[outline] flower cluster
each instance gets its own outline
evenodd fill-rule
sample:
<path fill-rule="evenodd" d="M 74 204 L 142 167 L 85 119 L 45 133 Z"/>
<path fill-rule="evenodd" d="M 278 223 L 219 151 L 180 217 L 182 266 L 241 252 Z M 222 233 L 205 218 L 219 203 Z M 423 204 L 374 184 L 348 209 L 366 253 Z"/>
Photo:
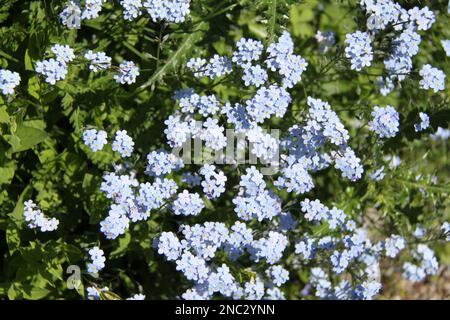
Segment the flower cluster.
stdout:
<path fill-rule="evenodd" d="M 294 192 L 298 194 L 302 194 L 307 192 L 314 188 L 314 183 L 304 164 L 300 162 L 301 163 L 295 163 L 291 165 L 287 166 L 282 169 L 282 175 L 275 181 L 275 185 L 280 188 L 285 188 L 289 192 Z"/>
<path fill-rule="evenodd" d="M 179 23 L 185 21 L 186 17 L 190 12 L 190 4 L 191 0 L 122 0 L 119 2 L 123 11 L 124 19 L 129 21 L 133 20 L 142 15 L 144 7 L 154 22 L 165 21 L 176 23 Z M 79 0 L 71 0 L 66 5 L 60 15 L 61 23 L 71 29 L 77 28 L 78 30 L 81 26 L 81 21 L 94 19 L 99 17 L 99 14 L 107 0 L 86 0 L 83 9 L 81 6 Z"/>
<path fill-rule="evenodd" d="M 283 294 L 278 290 L 274 290 L 273 286 L 280 286 L 288 280 L 289 274 L 287 270 L 280 265 L 273 265 L 281 259 L 288 242 L 287 237 L 280 233 L 270 231 L 267 237 L 253 240 L 252 230 L 247 228 L 244 223 L 236 222 L 229 230 L 224 223 L 214 222 L 206 222 L 202 224 L 197 224 L 193 226 L 181 225 L 180 230 L 184 238 L 180 241 L 173 232 L 164 232 L 154 240 L 154 246 L 160 254 L 164 255 L 167 260 L 175 261 L 177 270 L 181 271 L 187 279 L 195 283 L 194 287 L 188 290 L 181 296 L 185 299 L 210 299 L 214 294 L 218 293 L 225 297 L 237 299 L 261 299 L 265 294 L 265 286 L 267 286 L 267 297 L 283 298 Z M 224 250 L 234 261 L 246 251 L 250 254 L 251 259 L 257 262 L 261 259 L 272 265 L 266 272 L 267 279 L 265 284 L 261 277 L 256 278 L 252 277 L 242 286 L 231 272 L 229 267 L 225 264 L 215 267 L 212 261 L 220 250 Z"/>
<path fill-rule="evenodd" d="M 57 83 L 55 82 L 66 78 L 67 72 L 67 65 L 56 60 L 52 58 L 51 59 L 42 61 L 38 61 L 36 64 L 36 72 L 41 74 L 46 77 L 45 81 L 53 85 Z"/>
<path fill-rule="evenodd" d="M 396 257 L 398 253 L 406 247 L 406 242 L 404 238 L 398 235 L 392 235 L 391 237 L 385 240 L 384 245 L 386 253 L 387 256 L 392 258 Z"/>
<path fill-rule="evenodd" d="M 100 230 L 104 233 L 106 238 L 113 239 L 125 233 L 130 224 L 130 221 L 135 222 L 149 219 L 152 210 L 159 209 L 164 206 L 166 201 L 176 194 L 178 188 L 176 184 L 173 180 L 164 178 L 155 178 L 154 183 L 139 183 L 134 176 L 114 173 L 108 173 L 103 176 L 103 181 L 100 188 L 105 194 L 107 198 L 113 201 L 110 207 L 108 215 L 104 220 L 100 222 Z"/>
<path fill-rule="evenodd" d="M 196 125 L 194 120 L 187 117 L 185 120 L 178 114 L 174 114 L 164 121 L 166 128 L 164 132 L 168 141 L 169 146 L 173 148 L 177 147 L 181 147 L 186 141 L 192 137 L 190 132 L 198 133 L 199 129 Z"/>
<path fill-rule="evenodd" d="M 419 244 L 413 254 L 413 258 L 417 261 L 418 264 L 414 264 L 410 262 L 405 262 L 403 265 L 403 276 L 407 279 L 414 282 L 419 282 L 425 279 L 426 275 L 433 275 L 437 274 L 439 266 L 438 262 L 433 251 L 427 246 L 423 244 Z"/>
<path fill-rule="evenodd" d="M 427 64 L 422 67 L 419 73 L 422 77 L 419 83 L 421 89 L 432 89 L 436 92 L 441 91 L 445 89 L 445 80 L 446 76 L 444 72 L 436 68 L 433 68 L 431 65 Z"/>
<path fill-rule="evenodd" d="M 397 3 L 391 0 L 362 0 L 360 4 L 362 8 L 368 14 L 367 23 L 368 32 L 363 33 L 359 31 L 352 34 L 347 35 L 347 41 L 348 46 L 346 50 L 347 57 L 351 59 L 352 63 L 352 69 L 360 70 L 363 66 L 369 66 L 373 58 L 371 44 L 374 39 L 382 40 L 379 35 L 387 36 L 385 33 L 379 33 L 391 26 L 396 32 L 388 34 L 391 45 L 388 56 L 384 60 L 384 65 L 389 75 L 385 78 L 381 78 L 378 82 L 382 95 L 387 95 L 395 89 L 394 81 L 401 82 L 410 74 L 413 68 L 413 63 L 412 59 L 418 52 L 421 41 L 421 37 L 418 32 L 429 30 L 435 21 L 435 14 L 427 7 L 420 8 L 414 7 L 408 10 L 403 8 Z M 433 80 L 425 80 L 429 87 L 433 88 L 439 88 L 442 81 L 437 72 L 433 71 L 438 78 Z M 426 87 L 427 85 L 421 83 L 420 87 Z M 434 86 L 429 84 L 434 82 Z"/>
<path fill-rule="evenodd" d="M 342 172 L 342 176 L 347 178 L 352 181 L 359 180 L 362 176 L 364 170 L 361 164 L 361 160 L 356 156 L 354 151 L 348 147 L 340 154 L 336 152 L 334 157 L 335 159 L 335 168 Z"/>
<path fill-rule="evenodd" d="M 371 65 L 373 58 L 373 54 L 372 50 L 370 34 L 366 32 L 355 31 L 357 32 L 351 34 L 347 34 L 345 42 L 347 46 L 346 45 L 345 51 L 346 57 L 350 59 L 351 63 L 351 69 L 359 71 L 363 68 Z"/>
<path fill-rule="evenodd" d="M 254 66 L 249 65 L 244 68 L 244 74 L 243 78 L 242 78 L 246 86 L 255 85 L 253 86 L 260 87 L 267 82 L 268 78 L 268 74 L 267 73 L 262 67 L 258 65 Z"/>
<path fill-rule="evenodd" d="M 377 78 L 377 85 L 379 88 L 380 92 L 383 96 L 387 96 L 390 93 L 395 89 L 395 85 L 391 77 L 383 77 L 381 76 Z"/>
<path fill-rule="evenodd" d="M 89 252 L 91 262 L 87 264 L 87 268 L 88 272 L 95 275 L 96 274 L 105 267 L 105 262 L 106 260 L 104 256 L 104 251 L 102 250 L 98 247 L 95 247 L 89 250 Z"/>
<path fill-rule="evenodd" d="M 90 300 L 100 300 L 101 298 L 101 292 L 108 292 L 109 290 L 109 288 L 108 287 L 104 287 L 101 289 L 99 289 L 95 287 L 87 287 L 86 289 L 87 295 L 87 299 Z"/>
<path fill-rule="evenodd" d="M 190 250 L 198 256 L 208 261 L 214 257 L 219 247 L 223 245 L 229 234 L 229 232 L 224 223 L 214 222 L 205 222 L 203 225 L 197 224 L 193 226 L 183 225 L 180 229 L 185 239 L 181 242 L 183 250 Z"/>
<path fill-rule="evenodd" d="M 83 19 L 94 19 L 98 17 L 103 5 L 106 1 L 107 0 L 85 0 L 85 4 L 81 17 Z"/>
<path fill-rule="evenodd" d="M 255 61 L 259 59 L 263 51 L 263 45 L 260 41 L 251 39 L 242 38 L 236 43 L 237 49 L 234 53 L 232 59 L 233 62 L 240 66 L 245 66 L 249 63 Z"/>
<path fill-rule="evenodd" d="M 308 236 L 304 238 L 296 244 L 295 253 L 309 265 L 313 264 L 317 257 L 330 259 L 332 270 L 329 275 L 322 267 L 312 267 L 309 286 L 315 289 L 315 296 L 327 299 L 373 299 L 376 294 L 381 290 L 381 284 L 378 280 L 380 277 L 380 260 L 384 245 L 388 249 L 385 255 L 393 257 L 401 250 L 405 248 L 405 240 L 399 236 L 394 235 L 384 241 L 373 243 L 367 236 L 367 232 L 363 229 L 347 228 L 348 222 L 341 230 L 342 234 L 337 237 L 326 236 L 321 238 L 316 239 Z M 358 269 L 359 278 L 361 282 L 352 285 L 345 277 L 333 287 L 330 278 L 332 274 L 339 275 L 349 268 L 351 263 L 353 268 Z M 323 212 L 323 206 L 317 201 L 318 212 Z"/>
<path fill-rule="evenodd" d="M 137 206 L 141 210 L 136 210 L 136 206 L 131 208 L 134 209 L 130 212 L 130 216 L 133 222 L 140 220 L 144 220 L 148 218 L 151 210 L 159 209 L 165 205 L 166 201 L 172 197 L 176 192 L 178 188 L 176 184 L 173 180 L 164 178 L 156 178 L 154 182 L 151 185 L 149 182 L 145 183 L 141 183 L 139 186 L 138 194 L 136 198 Z M 127 202 L 131 203 L 130 201 Z"/>
<path fill-rule="evenodd" d="M 268 264 L 274 264 L 279 262 L 283 255 L 284 251 L 287 247 L 289 243 L 288 238 L 284 234 L 274 231 L 270 231 L 267 238 L 262 238 L 258 240 L 254 241 L 250 248 L 250 253 L 252 254 L 252 258 L 255 262 L 259 262 L 261 258 L 265 259 Z"/>
<path fill-rule="evenodd" d="M 222 56 L 215 54 L 208 62 L 204 59 L 198 58 L 192 58 L 188 61 L 186 65 L 188 69 L 192 71 L 195 77 L 199 78 L 204 77 L 208 77 L 212 80 L 218 77 L 221 77 L 228 74 L 232 73 L 232 62 L 228 57 Z"/>
<path fill-rule="evenodd" d="M 181 243 L 177 237 L 171 232 L 162 232 L 160 236 L 154 240 L 153 244 L 159 254 L 164 255 L 168 261 L 175 261 L 180 257 L 182 248 Z"/>
<path fill-rule="evenodd" d="M 0 91 L 1 89 L 3 95 L 10 95 L 14 94 L 14 91 L 15 87 L 19 85 L 21 79 L 19 74 L 17 72 L 13 72 L 9 70 L 4 69 L 0 69 Z"/>
<path fill-rule="evenodd" d="M 50 48 L 55 57 L 47 60 L 37 61 L 35 71 L 45 77 L 45 81 L 53 85 L 58 81 L 65 79 L 68 71 L 68 63 L 75 59 L 75 55 L 73 49 L 66 45 L 61 45 L 57 44 Z"/>
<path fill-rule="evenodd" d="M 399 130 L 399 115 L 397 111 L 393 107 L 389 105 L 383 108 L 375 105 L 373 112 L 372 110 L 372 115 L 373 119 L 369 122 L 369 126 L 370 130 L 375 132 L 382 138 L 390 138 L 395 137 Z"/>
<path fill-rule="evenodd" d="M 344 212 L 334 207 L 331 210 L 324 205 L 317 199 L 312 201 L 307 198 L 301 202 L 301 209 L 304 214 L 304 218 L 309 221 L 327 221 L 330 229 L 334 230 L 338 228 L 345 229 L 350 229 L 349 225 L 354 222 L 352 220 L 348 220 Z M 304 244 L 301 251 L 305 256 L 310 256 L 312 252 L 312 248 L 308 238 L 305 239 L 307 240 L 303 240 Z M 309 254 L 305 255 L 304 252 L 309 252 Z M 308 251 L 303 251 L 309 247 Z"/>
<path fill-rule="evenodd" d="M 332 111 L 330 105 L 326 102 L 319 99 L 315 99 L 311 97 L 308 97 L 307 102 L 308 106 L 310 106 L 309 115 L 309 124 L 317 123 L 317 125 L 323 133 L 324 137 L 330 140 L 330 142 L 338 146 L 342 145 L 346 143 L 349 137 L 348 131 L 344 127 L 344 126 L 339 119 L 336 113 Z"/>
<path fill-rule="evenodd" d="M 278 287 L 285 283 L 289 280 L 289 273 L 286 269 L 279 265 L 275 265 L 266 270 L 266 274 L 272 279 L 274 285 L 278 286 Z"/>
<path fill-rule="evenodd" d="M 301 194 L 310 190 L 314 187 L 312 180 L 308 174 L 308 171 L 315 171 L 327 168 L 334 161 L 335 168 L 342 172 L 342 176 L 354 181 L 360 179 L 364 170 L 359 159 L 351 148 L 347 144 L 349 138 L 349 134 L 337 115 L 328 103 L 319 99 L 308 97 L 307 103 L 310 108 L 306 118 L 306 125 L 302 127 L 296 126 L 290 128 L 290 135 L 284 140 L 282 144 L 288 153 L 285 157 L 285 168 L 281 170 L 284 174 L 276 182 L 276 186 L 287 188 Z M 324 152 L 322 146 L 328 142 L 338 147 L 338 151 Z M 297 176 L 293 181 L 291 176 Z"/>
<path fill-rule="evenodd" d="M 135 63 L 131 61 L 123 61 L 119 66 L 119 72 L 113 76 L 117 83 L 124 84 L 131 84 L 135 82 L 136 81 L 136 77 L 140 75 L 139 70 Z"/>
<path fill-rule="evenodd" d="M 256 218 L 260 221 L 267 219 L 271 219 L 281 213 L 281 201 L 278 196 L 271 191 L 266 189 L 266 184 L 263 179 L 263 175 L 253 166 L 245 170 L 246 174 L 241 177 L 239 194 L 233 199 L 233 204 L 236 206 L 234 210 L 238 217 L 243 220 L 249 220 Z"/>
<path fill-rule="evenodd" d="M 420 112 L 419 115 L 421 122 L 414 125 L 414 127 L 416 132 L 422 131 L 426 129 L 430 126 L 429 117 L 426 113 Z"/>
<path fill-rule="evenodd" d="M 302 74 L 306 69 L 308 65 L 307 61 L 299 55 L 295 55 L 293 42 L 289 33 L 284 31 L 277 43 L 270 44 L 267 49 L 267 53 L 268 57 L 265 62 L 268 68 L 272 71 L 278 71 L 282 78 L 283 87 L 287 88 L 291 88 L 299 82 L 301 81 Z"/>
<path fill-rule="evenodd" d="M 262 123 L 266 119 L 270 118 L 274 114 L 278 117 L 282 117 L 285 113 L 289 104 L 290 104 L 291 100 L 289 93 L 283 88 L 276 85 L 272 85 L 268 87 L 263 87 L 258 90 L 255 95 L 252 99 L 246 101 L 246 110 L 249 116 L 254 119 L 255 123 Z"/>
<path fill-rule="evenodd" d="M 136 294 L 134 295 L 129 298 L 126 299 L 128 300 L 145 300 L 146 296 L 142 294 Z"/>
<path fill-rule="evenodd" d="M 35 71 L 45 77 L 45 81 L 50 84 L 55 85 L 57 81 L 65 79 L 68 73 L 68 66 L 70 62 L 73 62 L 76 57 L 74 50 L 67 45 L 54 44 L 50 49 L 54 56 L 53 58 L 36 62 L 36 66 Z M 90 70 L 96 73 L 97 72 L 111 69 L 111 57 L 107 56 L 105 52 L 95 52 L 89 50 L 82 56 L 87 60 Z M 114 75 L 114 79 L 117 83 L 124 84 L 131 84 L 135 82 L 138 75 L 139 77 L 139 69 L 133 61 L 123 61 L 118 68 L 118 72 Z"/>
<path fill-rule="evenodd" d="M 147 155 L 147 162 L 146 173 L 153 176 L 162 176 L 170 173 L 173 171 L 177 171 L 184 166 L 182 159 L 179 158 L 172 153 L 170 153 L 164 150 L 154 151 Z"/>
<path fill-rule="evenodd" d="M 219 101 L 215 95 L 200 95 L 196 93 L 191 89 L 178 91 L 173 98 L 179 101 L 179 105 L 184 113 L 190 113 L 199 112 L 202 116 L 206 117 L 217 113 L 220 107 Z"/>
<path fill-rule="evenodd" d="M 120 4 L 123 8 L 124 19 L 130 21 L 135 19 L 141 15 L 142 14 L 142 10 L 141 9 L 143 5 L 142 4 L 142 0 L 120 0 Z"/>
<path fill-rule="evenodd" d="M 335 33 L 331 31 L 327 31 L 323 32 L 319 30 L 318 30 L 315 36 L 315 38 L 317 41 L 319 45 L 319 52 L 322 53 L 326 53 L 331 48 L 335 45 L 336 41 Z"/>
<path fill-rule="evenodd" d="M 450 57 L 450 40 L 441 40 L 441 43 L 444 50 L 447 56 Z"/>
<path fill-rule="evenodd" d="M 205 164 L 200 170 L 200 174 L 205 178 L 201 183 L 203 190 L 204 194 L 210 199 L 217 198 L 225 191 L 225 185 L 227 178 L 221 170 L 216 171 L 216 166 L 212 165 Z"/>
<path fill-rule="evenodd" d="M 107 134 L 105 131 L 101 130 L 98 131 L 95 129 L 84 130 L 82 137 L 85 144 L 94 152 L 102 150 L 105 144 L 106 146 L 107 143 Z"/>
<path fill-rule="evenodd" d="M 119 152 L 119 154 L 123 157 L 130 157 L 133 151 L 134 147 L 134 143 L 131 137 L 127 135 L 127 131 L 125 130 L 120 130 L 115 133 L 115 138 L 112 144 L 112 150 L 115 151 Z"/>
<path fill-rule="evenodd" d="M 393 25 L 395 30 L 410 29 L 426 30 L 430 29 L 435 20 L 435 14 L 427 7 L 422 8 L 414 7 L 408 10 L 404 9 L 397 3 L 391 0 L 362 0 L 361 4 L 364 10 L 370 15 L 367 22 L 368 28 L 373 32 L 375 32 L 386 29 L 389 25 Z"/>
<path fill-rule="evenodd" d="M 64 25 L 70 29 L 79 29 L 81 26 L 82 15 L 82 11 L 80 5 L 79 0 L 69 0 L 66 5 L 59 15 L 62 24 Z"/>
<path fill-rule="evenodd" d="M 412 58 L 418 53 L 421 40 L 420 35 L 412 29 L 406 29 L 392 41 L 392 48 L 389 56 L 384 61 L 385 67 L 389 74 L 389 79 L 393 82 L 395 79 L 399 82 L 404 80 L 411 72 L 413 68 Z"/>
<path fill-rule="evenodd" d="M 282 88 L 291 88 L 302 79 L 302 73 L 306 70 L 308 63 L 300 56 L 294 54 L 294 46 L 290 34 L 285 31 L 276 43 L 270 44 L 266 49 L 267 58 L 264 62 L 260 61 L 264 51 L 264 45 L 258 40 L 242 38 L 236 44 L 237 48 L 231 59 L 215 55 L 208 62 L 204 59 L 198 58 L 193 58 L 188 61 L 187 66 L 193 72 L 196 77 L 209 76 L 211 79 L 232 73 L 232 62 L 243 69 L 243 74 L 242 79 L 246 86 L 253 86 L 260 87 L 268 81 L 269 77 L 268 71 L 276 72 L 276 76 L 281 77 Z M 263 62 L 269 70 L 265 70 L 262 66 Z"/>
<path fill-rule="evenodd" d="M 190 4 L 191 0 L 144 0 L 143 5 L 147 10 L 154 22 L 155 21 L 160 21 L 165 20 L 169 22 L 177 23 L 184 22 L 186 17 L 190 12 Z"/>
<path fill-rule="evenodd" d="M 444 222 L 441 227 L 443 234 L 446 238 L 446 241 L 450 241 L 450 223 L 446 222 Z"/>
<path fill-rule="evenodd" d="M 57 229 L 60 221 L 55 218 L 50 219 L 46 216 L 43 213 L 32 200 L 24 201 L 24 213 L 23 213 L 25 221 L 26 221 L 29 228 L 34 229 L 39 228 L 41 232 L 53 231 Z"/>
<path fill-rule="evenodd" d="M 192 280 L 201 284 L 207 280 L 208 276 L 209 270 L 204 259 L 198 257 L 189 252 L 184 252 L 179 260 L 176 261 L 176 270 L 180 271 L 185 275 L 188 280 Z"/>
<path fill-rule="evenodd" d="M 121 206 L 117 205 L 111 205 L 108 215 L 104 220 L 100 222 L 100 231 L 104 234 L 107 239 L 115 239 L 120 235 L 125 233 L 129 226 L 130 220 L 126 214 L 126 212 Z"/>
<path fill-rule="evenodd" d="M 203 201 L 198 193 L 191 193 L 187 190 L 183 190 L 183 192 L 179 194 L 175 201 L 174 201 L 172 205 L 172 209 L 175 215 L 180 215 L 187 216 L 191 215 L 195 216 L 199 214 L 205 206 Z"/>
<path fill-rule="evenodd" d="M 450 137 L 450 129 L 446 129 L 441 127 L 438 127 L 435 133 L 431 135 L 431 139 L 436 140 L 448 140 Z"/>
<path fill-rule="evenodd" d="M 350 263 L 362 270 L 361 274 L 360 283 L 351 285 L 345 278 L 340 281 L 337 286 L 333 287 L 330 280 L 330 274 L 327 274 L 324 269 L 315 266 L 311 270 L 310 281 L 309 285 L 315 289 L 315 296 L 327 299 L 372 299 L 378 292 L 381 288 L 381 284 L 375 280 L 379 275 L 379 243 L 373 245 L 367 237 L 366 232 L 362 229 L 357 229 L 353 234 L 344 232 L 341 239 L 328 237 L 320 238 L 316 240 L 307 237 L 296 245 L 296 254 L 301 254 L 303 260 L 307 260 L 310 265 L 320 253 L 321 258 L 328 257 L 332 267 L 332 272 L 338 275 L 342 273 L 349 267 Z"/>
<path fill-rule="evenodd" d="M 107 56 L 105 52 L 98 52 L 94 53 L 92 50 L 88 50 L 85 54 L 84 56 L 89 62 L 89 69 L 94 72 L 98 72 L 100 71 L 109 69 L 111 66 L 111 57 Z"/>
<path fill-rule="evenodd" d="M 360 3 L 362 7 L 369 15 L 367 22 L 367 26 L 369 30 L 373 32 L 383 30 L 390 24 L 400 21 L 404 21 L 404 16 L 405 12 L 403 8 L 399 5 L 393 1 L 389 0 L 361 0 Z"/>
<path fill-rule="evenodd" d="M 295 254 L 296 254 L 300 256 L 302 260 L 310 260 L 314 258 L 317 252 L 317 245 L 315 241 L 311 238 L 306 236 L 300 241 L 295 244 Z"/>

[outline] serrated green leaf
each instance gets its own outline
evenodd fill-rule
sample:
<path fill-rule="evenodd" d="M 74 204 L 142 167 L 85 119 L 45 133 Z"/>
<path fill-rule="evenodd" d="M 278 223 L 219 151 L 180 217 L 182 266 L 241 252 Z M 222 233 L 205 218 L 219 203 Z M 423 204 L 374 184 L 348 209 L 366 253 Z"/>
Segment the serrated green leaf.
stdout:
<path fill-rule="evenodd" d="M 200 39 L 202 32 L 207 25 L 208 24 L 204 22 L 200 22 L 194 31 L 185 38 L 178 48 L 169 58 L 165 63 L 154 72 L 150 79 L 140 86 L 139 90 L 143 90 L 153 85 L 158 81 L 162 79 L 166 74 L 172 70 L 179 64 L 182 62 L 187 54 L 192 51 L 195 46 L 196 42 Z"/>

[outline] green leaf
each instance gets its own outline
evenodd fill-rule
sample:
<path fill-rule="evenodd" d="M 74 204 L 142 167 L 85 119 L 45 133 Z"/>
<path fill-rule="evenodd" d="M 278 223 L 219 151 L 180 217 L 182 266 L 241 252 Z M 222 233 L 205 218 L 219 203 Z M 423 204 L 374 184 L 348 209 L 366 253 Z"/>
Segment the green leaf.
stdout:
<path fill-rule="evenodd" d="M 24 62 L 25 66 L 25 70 L 32 71 L 34 70 L 32 62 L 32 60 L 29 53 L 29 49 L 28 48 L 25 52 Z"/>
<path fill-rule="evenodd" d="M 19 294 L 16 289 L 16 284 L 14 283 L 12 283 L 7 292 L 8 299 L 13 300 L 17 298 Z"/>
<path fill-rule="evenodd" d="M 23 291 L 23 296 L 24 298 L 34 300 L 41 299 L 47 296 L 50 291 L 50 290 L 40 287 L 34 286 L 26 290 Z"/>
<path fill-rule="evenodd" d="M 10 121 L 10 117 L 7 111 L 7 110 L 6 106 L 1 106 L 0 109 L 0 123 L 7 123 L 7 125 Z"/>
<path fill-rule="evenodd" d="M 269 36 L 268 43 L 273 43 L 276 31 L 277 21 L 277 0 L 271 0 L 273 1 L 269 1 L 268 7 L 269 17 L 270 17 L 268 25 L 268 32 Z"/>
<path fill-rule="evenodd" d="M 30 189 L 31 189 L 31 185 L 28 185 L 22 192 L 16 204 L 14 209 L 8 216 L 15 222 L 17 226 L 20 226 L 20 224 L 23 220 L 24 219 L 23 215 L 24 207 L 24 203 L 25 196 L 27 196 Z"/>
<path fill-rule="evenodd" d="M 3 51 L 3 50 L 0 49 L 0 56 L 4 57 L 4 58 L 8 59 L 17 63 L 19 63 L 19 60 Z"/>
<path fill-rule="evenodd" d="M 8 227 L 8 228 L 6 231 L 6 238 L 8 246 L 9 253 L 12 254 L 19 248 L 20 243 L 20 239 L 19 230 L 16 228 L 12 227 Z"/>
<path fill-rule="evenodd" d="M 12 150 L 13 153 L 15 149 L 19 149 L 20 147 L 20 138 L 15 135 L 4 135 L 3 137 L 8 143 L 11 147 L 11 148 L 8 152 L 11 150 Z"/>
<path fill-rule="evenodd" d="M 40 96 L 40 86 L 38 77 L 35 75 L 31 77 L 30 78 L 28 82 L 28 92 L 30 95 L 38 100 L 39 100 Z"/>
<path fill-rule="evenodd" d="M 72 264 L 78 262 L 79 260 L 83 258 L 83 252 L 77 247 L 71 244 L 64 244 L 62 252 L 63 251 L 64 251 L 67 261 Z"/>
<path fill-rule="evenodd" d="M 14 141 L 14 144 L 11 144 L 13 148 L 12 153 L 28 150 L 32 148 L 36 145 L 42 142 L 47 138 L 48 134 L 44 131 L 39 129 L 24 125 L 18 127 L 16 133 L 15 131 L 15 136 L 20 140 L 19 144 L 17 144 L 17 140 Z"/>
<path fill-rule="evenodd" d="M 110 256 L 113 258 L 119 257 L 125 254 L 127 248 L 131 240 L 131 237 L 129 232 L 126 232 L 124 236 L 119 238 L 118 241 L 118 245 L 115 250 L 111 252 Z"/>
<path fill-rule="evenodd" d="M 122 300 L 122 298 L 116 294 L 112 292 L 108 291 L 100 291 L 100 296 L 101 300 Z"/>
<path fill-rule="evenodd" d="M 144 54 L 138 50 L 131 44 L 125 41 L 124 43 L 123 43 L 125 47 L 126 47 L 131 51 L 138 56 L 144 61 L 149 61 L 150 59 Z"/>
<path fill-rule="evenodd" d="M 78 107 L 74 109 L 74 110 L 70 116 L 69 120 L 73 125 L 75 132 L 80 132 L 81 128 L 80 117 L 80 108 Z"/>
<path fill-rule="evenodd" d="M 311 22 L 315 19 L 314 12 L 315 6 L 318 4 L 314 2 L 306 2 L 293 7 L 292 6 L 291 13 L 291 22 L 293 27 L 293 31 L 294 35 L 307 37 L 315 35 L 315 30 Z"/>
<path fill-rule="evenodd" d="M 15 162 L 11 161 L 7 163 L 8 164 L 4 167 L 0 167 L 0 185 L 10 183 L 14 175 L 16 168 Z"/>
<path fill-rule="evenodd" d="M 46 271 L 59 280 L 63 281 L 63 270 L 61 265 L 59 264 L 54 265 L 56 266 L 50 267 L 46 270 Z"/>
<path fill-rule="evenodd" d="M 44 121 L 42 120 L 36 119 L 38 120 L 27 120 L 24 124 L 28 127 L 30 127 L 42 130 L 43 131 L 45 131 L 45 127 L 46 125 Z"/>

